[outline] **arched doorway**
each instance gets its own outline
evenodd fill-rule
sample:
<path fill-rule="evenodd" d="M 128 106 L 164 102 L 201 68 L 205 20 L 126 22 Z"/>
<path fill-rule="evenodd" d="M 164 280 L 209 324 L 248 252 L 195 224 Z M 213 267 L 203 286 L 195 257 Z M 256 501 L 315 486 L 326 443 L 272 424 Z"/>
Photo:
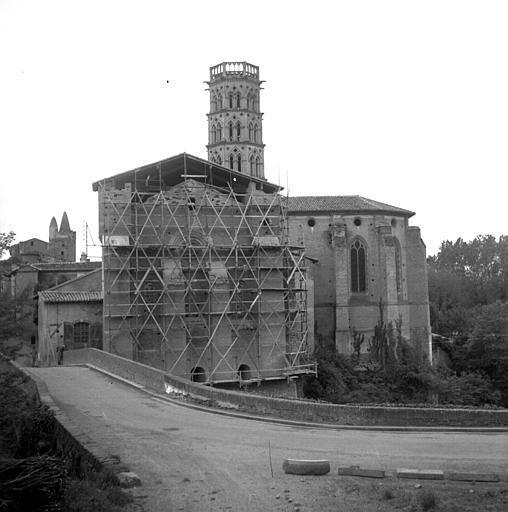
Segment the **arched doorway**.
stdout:
<path fill-rule="evenodd" d="M 241 364 L 238 369 L 237 373 L 240 380 L 244 381 L 245 380 L 250 380 L 251 378 L 251 370 L 249 366 L 245 364 Z"/>
<path fill-rule="evenodd" d="M 206 382 L 206 374 L 205 370 L 201 367 L 196 367 L 192 368 L 191 373 L 191 380 L 194 382 L 200 382 L 198 383 Z"/>

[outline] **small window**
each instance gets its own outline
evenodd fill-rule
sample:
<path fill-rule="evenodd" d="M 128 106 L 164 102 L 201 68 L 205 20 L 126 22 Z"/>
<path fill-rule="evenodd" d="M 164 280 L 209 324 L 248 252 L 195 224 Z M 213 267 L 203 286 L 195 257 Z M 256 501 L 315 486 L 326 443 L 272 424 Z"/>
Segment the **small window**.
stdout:
<path fill-rule="evenodd" d="M 363 223 L 362 222 L 361 218 L 357 217 L 354 220 L 354 225 L 358 227 L 359 226 Z"/>
<path fill-rule="evenodd" d="M 61 251 L 61 256 L 64 256 L 64 251 Z"/>
<path fill-rule="evenodd" d="M 391 221 L 391 226 L 395 228 L 397 225 L 397 220 L 394 218 L 392 218 Z"/>
<path fill-rule="evenodd" d="M 78 322 L 74 324 L 74 343 L 80 343 L 87 344 L 89 341 L 89 336 L 90 326 L 88 322 Z"/>

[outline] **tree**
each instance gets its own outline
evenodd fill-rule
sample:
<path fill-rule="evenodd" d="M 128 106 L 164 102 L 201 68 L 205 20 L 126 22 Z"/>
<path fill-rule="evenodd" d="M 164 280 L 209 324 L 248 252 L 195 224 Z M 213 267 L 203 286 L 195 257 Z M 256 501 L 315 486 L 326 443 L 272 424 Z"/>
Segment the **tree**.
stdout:
<path fill-rule="evenodd" d="M 14 232 L 10 231 L 9 233 L 0 233 L 0 258 L 1 258 L 6 250 L 8 250 L 14 240 L 15 236 L 16 236 Z"/>

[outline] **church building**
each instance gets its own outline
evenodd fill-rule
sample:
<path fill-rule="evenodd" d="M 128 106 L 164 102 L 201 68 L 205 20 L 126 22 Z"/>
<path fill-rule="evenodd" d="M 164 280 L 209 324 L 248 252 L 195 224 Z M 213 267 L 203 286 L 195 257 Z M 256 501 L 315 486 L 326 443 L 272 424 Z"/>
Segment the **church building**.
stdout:
<path fill-rule="evenodd" d="M 351 353 L 354 339 L 364 338 L 362 352 L 366 350 L 381 314 L 384 322 L 398 328 L 401 334 L 430 359 L 431 355 L 431 339 L 426 262 L 426 249 L 418 227 L 409 225 L 409 219 L 415 214 L 411 211 L 359 196 L 289 196 L 287 206 L 287 223 L 289 238 L 294 245 L 303 247 L 307 256 L 316 263 L 311 265 L 311 274 L 314 280 L 314 342 L 334 346 L 340 352 Z M 210 112 L 208 116 L 208 160 L 241 173 L 264 179 L 264 145 L 262 141 L 262 115 L 260 111 L 260 96 L 261 82 L 258 67 L 246 62 L 225 62 L 210 68 L 209 88 L 210 98 Z"/>

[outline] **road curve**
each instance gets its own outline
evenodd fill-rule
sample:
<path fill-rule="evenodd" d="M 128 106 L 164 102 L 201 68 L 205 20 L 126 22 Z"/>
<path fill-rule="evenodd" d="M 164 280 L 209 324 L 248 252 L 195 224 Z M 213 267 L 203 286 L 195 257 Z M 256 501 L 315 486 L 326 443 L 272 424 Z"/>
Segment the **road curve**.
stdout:
<path fill-rule="evenodd" d="M 179 406 L 154 397 L 87 368 L 78 367 L 29 368 L 38 377 L 44 381 L 57 405 L 92 437 L 112 454 L 116 455 L 143 479 L 143 492 L 148 495 L 146 506 L 149 510 L 174 511 L 230 510 L 239 511 L 294 510 L 279 498 L 285 491 L 299 496 L 299 489 L 310 483 L 282 472 L 283 459 L 330 459 L 333 474 L 338 466 L 352 464 L 390 469 L 399 467 L 508 473 L 507 451 L 508 433 L 376 432 L 297 427 L 213 414 Z M 319 505 L 319 497 L 301 491 L 300 500 L 313 499 L 312 510 L 328 510 Z M 270 465 L 270 454 L 274 475 L 272 479 Z"/>

